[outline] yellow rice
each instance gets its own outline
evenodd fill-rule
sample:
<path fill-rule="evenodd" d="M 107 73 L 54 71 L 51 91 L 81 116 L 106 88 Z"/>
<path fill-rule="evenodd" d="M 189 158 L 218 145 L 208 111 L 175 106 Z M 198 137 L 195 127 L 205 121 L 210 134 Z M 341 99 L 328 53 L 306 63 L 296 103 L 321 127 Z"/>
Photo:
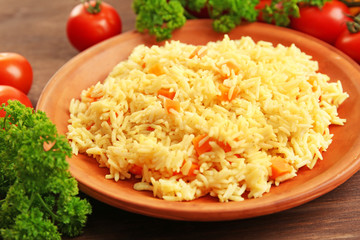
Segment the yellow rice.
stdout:
<path fill-rule="evenodd" d="M 329 129 L 330 124 L 343 125 L 346 121 L 338 116 L 337 108 L 349 95 L 343 91 L 341 81 L 331 81 L 327 75 L 318 72 L 318 63 L 294 45 L 287 47 L 281 45 L 273 46 L 270 42 L 260 41 L 256 43 L 249 37 L 243 37 L 238 40 L 230 40 L 226 34 L 222 41 L 210 42 L 201 48 L 197 56 L 191 56 L 197 47 L 177 41 L 168 42 L 163 46 L 155 46 L 149 47 L 142 45 L 135 48 L 127 60 L 119 63 L 109 75 L 105 81 L 83 91 L 79 99 L 72 99 L 70 106 L 70 117 L 67 136 L 71 144 L 74 154 L 84 153 L 95 158 L 101 167 L 108 167 L 109 173 L 104 177 L 117 181 L 131 178 L 133 174 L 129 172 L 132 166 L 141 166 L 141 174 L 135 176 L 139 181 L 133 186 L 137 190 L 150 190 L 157 197 L 173 201 L 192 200 L 208 194 L 218 198 L 220 202 L 233 201 L 240 201 L 246 198 L 257 198 L 270 191 L 271 186 L 296 176 L 298 169 L 305 166 L 311 169 L 322 156 L 322 151 L 326 151 L 333 139 Z M 156 95 L 160 88 L 166 88 L 177 93 L 173 99 L 180 102 L 180 111 L 167 112 L 163 107 L 164 99 Z M 284 158 L 291 167 L 292 171 L 272 179 L 271 160 L 277 156 Z M 212 150 L 197 156 L 192 140 L 200 134 L 207 134 L 211 139 L 210 143 Z M 221 93 L 219 89 L 220 83 L 230 88 L 229 99 L 233 93 L 236 86 L 240 91 L 239 95 L 230 101 L 220 101 L 218 97 Z M 165 74 L 155 75 L 148 70 L 158 62 Z M 224 142 L 230 145 L 231 151 L 225 152 L 217 141 Z M 196 162 L 200 168 L 189 174 L 192 162 Z M 240 69 L 236 71 L 224 63 L 231 61 Z"/>

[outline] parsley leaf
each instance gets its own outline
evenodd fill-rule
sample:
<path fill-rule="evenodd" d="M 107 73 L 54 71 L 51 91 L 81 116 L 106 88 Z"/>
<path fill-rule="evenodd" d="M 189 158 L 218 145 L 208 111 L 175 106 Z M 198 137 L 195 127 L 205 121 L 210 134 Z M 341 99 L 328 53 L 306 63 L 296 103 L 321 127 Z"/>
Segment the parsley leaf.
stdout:
<path fill-rule="evenodd" d="M 291 17 L 299 17 L 299 6 L 303 4 L 321 7 L 329 0 L 273 0 L 261 10 L 257 10 L 256 7 L 259 3 L 259 0 L 168 0 L 133 0 L 133 8 L 137 16 L 136 21 L 136 29 L 142 33 L 146 31 L 151 35 L 155 35 L 157 42 L 172 38 L 172 33 L 175 29 L 180 28 L 185 24 L 186 20 L 196 18 L 194 13 L 199 13 L 205 11 L 209 17 L 214 20 L 212 26 L 215 31 L 225 33 L 229 32 L 244 21 L 253 22 L 257 20 L 259 13 L 262 13 L 264 20 L 269 23 L 273 23 L 280 26 L 289 26 Z"/>
<path fill-rule="evenodd" d="M 167 0 L 153 0 L 149 1 L 145 0 L 135 0 L 132 6 L 134 10 L 137 15 L 136 20 L 136 29 L 140 32 L 148 31 L 150 35 L 155 35 L 157 41 L 160 41 L 171 38 L 173 30 L 181 27 L 186 23 L 186 18 L 184 15 L 184 10 L 180 2 L 175 0 L 170 0 L 168 3 Z"/>
<path fill-rule="evenodd" d="M 10 100 L 6 107 L 4 103 L 1 108 L 6 111 L 6 116 L 0 119 L 0 171 L 1 175 L 0 196 L 0 236 L 5 239 L 61 239 L 61 235 L 75 236 L 80 234 L 87 220 L 87 215 L 91 213 L 91 207 L 87 200 L 83 200 L 76 196 L 78 192 L 77 182 L 69 173 L 66 158 L 71 156 L 71 148 L 64 136 L 58 134 L 56 127 L 42 110 L 36 112 L 31 108 L 27 108 L 19 102 Z"/>
<path fill-rule="evenodd" d="M 258 13 L 255 8 L 259 1 L 257 0 L 208 0 L 209 8 L 209 14 L 212 19 L 214 19 L 213 23 L 213 27 L 215 31 L 222 32 L 229 32 L 238 25 L 244 20 L 251 22 L 255 21 Z"/>

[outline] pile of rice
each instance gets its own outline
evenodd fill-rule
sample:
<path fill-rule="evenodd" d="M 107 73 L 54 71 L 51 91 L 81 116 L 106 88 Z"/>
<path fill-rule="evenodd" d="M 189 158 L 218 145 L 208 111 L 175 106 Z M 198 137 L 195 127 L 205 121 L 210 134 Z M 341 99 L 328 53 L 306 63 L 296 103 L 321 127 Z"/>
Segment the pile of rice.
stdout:
<path fill-rule="evenodd" d="M 255 43 L 249 36 L 233 41 L 226 35 L 222 41 L 212 42 L 200 47 L 175 41 L 168 42 L 163 46 L 137 46 L 127 60 L 118 64 L 103 83 L 98 83 L 82 92 L 80 99 L 72 99 L 70 106 L 70 117 L 67 136 L 74 154 L 84 153 L 95 158 L 101 167 L 108 167 L 109 173 L 104 177 L 117 181 L 135 177 L 139 181 L 133 186 L 137 190 L 150 190 L 157 197 L 173 201 L 192 200 L 208 194 L 218 198 L 220 202 L 235 201 L 260 197 L 270 190 L 271 186 L 296 176 L 299 168 L 306 166 L 311 169 L 329 146 L 332 140 L 329 124 L 343 125 L 346 121 L 338 117 L 337 108 L 349 95 L 343 91 L 340 81 L 330 82 L 328 76 L 318 72 L 318 63 L 294 45 L 287 47 L 263 41 Z M 180 102 L 180 111 L 164 109 L 165 97 L 157 94 L 161 88 L 175 93 L 174 101 Z M 272 160 L 278 156 L 291 166 L 291 171 L 276 177 L 272 177 Z M 200 135 L 208 136 L 198 144 L 208 141 L 212 149 L 199 155 L 195 150 L 193 139 Z M 220 85 L 228 87 L 228 99 L 221 99 Z M 157 64 L 161 72 L 149 70 Z M 224 148 L 220 143 L 225 143 L 228 148 Z"/>

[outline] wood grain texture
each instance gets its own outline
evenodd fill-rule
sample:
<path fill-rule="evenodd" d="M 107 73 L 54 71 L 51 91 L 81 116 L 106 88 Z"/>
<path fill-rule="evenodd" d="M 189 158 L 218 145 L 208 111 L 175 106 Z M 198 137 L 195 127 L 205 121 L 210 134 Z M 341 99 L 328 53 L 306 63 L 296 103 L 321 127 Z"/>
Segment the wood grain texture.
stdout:
<path fill-rule="evenodd" d="M 93 206 L 93 213 L 90 217 L 82 235 L 73 239 L 156 239 L 160 240 L 177 239 L 289 239 L 360 239 L 360 186 L 360 175 L 358 172 L 346 182 L 331 192 L 319 198 L 301 206 L 282 212 L 266 216 L 243 220 L 220 222 L 186 222 L 166 220 L 142 216 L 117 209 L 97 201 L 83 194 L 82 195 L 90 200 Z M 65 30 L 67 18 L 71 10 L 79 1 L 73 0 L 52 1 L 46 0 L 18 0 L 12 1 L 0 0 L 0 51 L 18 52 L 28 58 L 34 70 L 34 83 L 28 95 L 35 106 L 44 87 L 53 74 L 64 64 L 78 53 L 67 41 Z M 114 6 L 121 16 L 123 23 L 123 31 L 134 30 L 135 22 L 135 16 L 131 8 L 131 0 L 108 0 L 107 2 Z"/>

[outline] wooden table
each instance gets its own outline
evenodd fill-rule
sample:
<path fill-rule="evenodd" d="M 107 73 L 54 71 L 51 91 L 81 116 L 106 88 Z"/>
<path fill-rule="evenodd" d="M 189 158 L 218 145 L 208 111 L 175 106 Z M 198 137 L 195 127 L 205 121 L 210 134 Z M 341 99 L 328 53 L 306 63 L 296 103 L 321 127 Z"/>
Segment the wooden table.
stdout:
<path fill-rule="evenodd" d="M 159 219 L 135 214 L 111 207 L 83 194 L 81 196 L 89 199 L 93 207 L 93 214 L 89 217 L 88 222 L 83 234 L 75 239 L 202 239 L 312 239 L 360 239 L 360 176 L 359 172 L 342 185 L 328 194 L 301 206 L 275 214 L 250 219 L 222 222 L 187 222 Z M 67 18 L 71 10 L 79 1 L 73 0 L 59 0 L 55 1 L 43 0 L 18 0 L 12 1 L 0 0 L 0 52 L 10 51 L 22 54 L 31 62 L 34 72 L 34 82 L 29 96 L 35 107 L 42 90 L 53 74 L 65 63 L 78 53 L 69 43 L 66 36 L 65 29 Z M 131 8 L 131 0 L 108 0 L 108 2 L 116 8 L 123 21 L 123 31 L 133 30 L 135 25 L 135 16 Z"/>

